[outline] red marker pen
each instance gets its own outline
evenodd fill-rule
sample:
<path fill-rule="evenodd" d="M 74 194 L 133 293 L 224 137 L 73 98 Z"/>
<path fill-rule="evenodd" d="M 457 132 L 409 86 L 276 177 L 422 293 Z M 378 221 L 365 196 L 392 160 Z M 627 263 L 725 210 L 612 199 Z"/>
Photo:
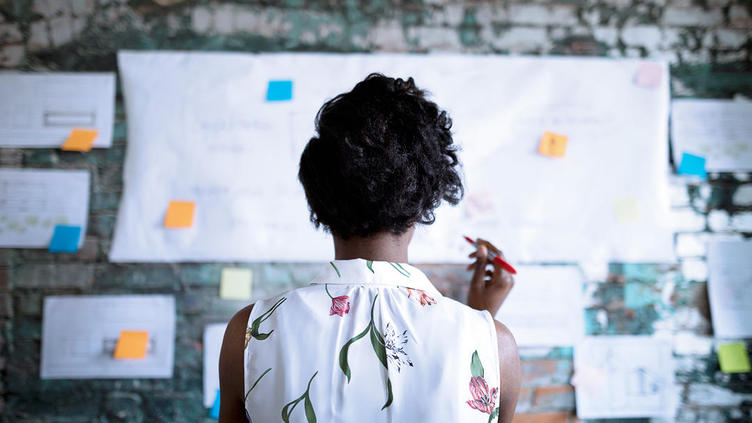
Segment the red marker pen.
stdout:
<path fill-rule="evenodd" d="M 517 274 L 517 271 L 506 261 L 499 255 L 489 249 L 488 250 L 488 255 L 494 263 L 500 266 L 505 270 L 513 274 Z M 478 243 L 472 239 L 467 236 L 464 236 L 465 240 L 466 240 L 471 244 L 477 248 L 478 247 Z"/>

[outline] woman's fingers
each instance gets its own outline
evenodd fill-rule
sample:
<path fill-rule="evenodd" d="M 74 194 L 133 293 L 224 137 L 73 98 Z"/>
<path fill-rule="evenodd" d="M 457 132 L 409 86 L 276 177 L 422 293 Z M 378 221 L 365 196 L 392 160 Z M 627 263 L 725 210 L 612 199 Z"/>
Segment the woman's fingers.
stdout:
<path fill-rule="evenodd" d="M 491 243 L 489 241 L 479 238 L 478 237 L 477 242 L 480 245 L 484 245 L 486 246 L 488 250 L 492 251 L 497 254 L 503 257 L 504 257 L 502 251 L 500 250 Z"/>
<path fill-rule="evenodd" d="M 487 249 L 484 245 L 480 245 L 478 249 L 475 263 L 473 263 L 475 270 L 473 276 L 471 280 L 471 286 L 481 286 L 484 282 L 485 270 L 487 262 L 487 257 L 488 253 Z"/>

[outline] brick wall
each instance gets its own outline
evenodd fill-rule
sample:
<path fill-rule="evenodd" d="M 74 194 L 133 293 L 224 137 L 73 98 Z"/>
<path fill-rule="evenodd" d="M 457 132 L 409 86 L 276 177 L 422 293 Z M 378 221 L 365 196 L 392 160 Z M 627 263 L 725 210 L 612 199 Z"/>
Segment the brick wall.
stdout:
<path fill-rule="evenodd" d="M 52 70 L 115 71 L 115 49 L 175 49 L 256 51 L 453 51 L 507 54 L 556 54 L 664 58 L 670 62 L 674 97 L 752 98 L 752 3 L 746 0 L 561 0 L 557 2 L 530 1 L 370 0 L 336 2 L 331 0 L 243 1 L 243 5 L 195 0 L 0 0 L 0 68 L 30 71 Z M 47 149 L 0 149 L 0 166 L 89 169 L 92 175 L 90 223 L 83 250 L 74 255 L 52 255 L 40 250 L 0 250 L 0 410 L 4 422 L 171 422 L 208 420 L 201 404 L 202 326 L 227 319 L 243 304 L 218 299 L 219 263 L 117 265 L 106 262 L 122 185 L 122 169 L 126 140 L 122 100 L 118 98 L 113 147 L 84 154 Z M 749 421 L 752 417 L 752 383 L 749 375 L 720 374 L 709 323 L 706 287 L 705 240 L 752 236 L 752 174 L 711 174 L 708 182 L 700 183 L 671 178 L 678 262 L 671 265 L 611 264 L 608 280 L 588 283 L 587 332 L 595 333 L 668 335 L 673 339 L 681 397 L 678 421 Z M 42 299 L 51 294 L 174 293 L 178 303 L 175 376 L 170 380 L 40 381 L 38 371 Z M 518 406 L 519 422 L 558 422 L 573 421 L 572 348 L 523 350 L 523 386 Z M 311 277 L 312 265 L 254 264 L 256 298 L 303 284 Z M 435 265 L 425 267 L 443 291 L 462 300 L 468 275 L 459 266 Z M 627 308 L 624 298 L 635 290 L 655 293 L 636 307 Z"/>

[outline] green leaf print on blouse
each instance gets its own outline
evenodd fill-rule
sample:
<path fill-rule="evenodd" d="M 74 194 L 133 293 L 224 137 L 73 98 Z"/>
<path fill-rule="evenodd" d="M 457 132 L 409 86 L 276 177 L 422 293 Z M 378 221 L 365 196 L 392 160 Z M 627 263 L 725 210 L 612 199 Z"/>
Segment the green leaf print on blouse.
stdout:
<path fill-rule="evenodd" d="M 265 375 L 270 371 L 271 371 L 271 368 L 268 368 L 259 376 L 245 395 L 244 398 L 244 403 L 247 399 L 250 393 L 256 386 Z"/>
<path fill-rule="evenodd" d="M 285 405 L 282 409 L 281 414 L 283 422 L 288 423 L 291 415 L 298 404 L 302 401 L 304 401 L 304 407 L 306 419 L 308 423 L 316 423 L 316 418 L 313 406 L 309 395 L 311 383 L 319 371 L 316 371 L 309 380 L 306 391 L 301 396 Z"/>
<path fill-rule="evenodd" d="M 268 319 L 274 312 L 286 299 L 286 297 L 282 297 L 268 310 L 261 315 L 253 321 L 249 331 L 248 329 L 247 332 L 246 337 L 248 341 L 252 337 L 261 340 L 265 340 L 272 334 L 274 330 L 272 330 L 267 333 L 263 333 L 259 332 L 259 328 L 261 323 Z M 250 333 L 250 337 L 248 336 Z M 247 347 L 247 341 L 246 344 Z"/>
<path fill-rule="evenodd" d="M 361 332 L 346 342 L 340 351 L 339 358 L 339 364 L 349 383 L 351 378 L 351 370 L 348 361 L 348 355 L 350 346 L 357 341 L 361 339 L 367 334 L 369 334 L 372 347 L 379 361 L 385 369 L 388 369 L 390 363 L 397 368 L 398 373 L 401 369 L 401 365 L 406 364 L 412 367 L 413 365 L 404 349 L 404 345 L 407 341 L 407 335 L 405 331 L 399 336 L 388 322 L 384 335 L 376 328 L 374 322 L 374 313 L 375 305 L 378 295 L 377 293 L 372 303 L 370 321 L 367 327 Z M 387 372 L 387 397 L 382 410 L 391 405 L 393 398 L 392 387 L 390 379 Z"/>
<path fill-rule="evenodd" d="M 374 270 L 373 269 L 373 260 L 367 260 L 366 263 L 367 268 L 373 273 L 375 274 Z"/>
<path fill-rule="evenodd" d="M 341 274 L 340 272 L 333 262 L 330 262 L 330 265 L 333 267 L 337 274 L 339 278 L 341 278 Z"/>
<path fill-rule="evenodd" d="M 477 350 L 472 354 L 470 367 L 471 373 L 471 378 L 469 386 L 470 392 L 473 399 L 465 402 L 473 409 L 489 414 L 489 423 L 498 416 L 499 408 L 495 406 L 498 393 L 498 388 L 490 388 L 484 378 L 484 369 L 479 357 Z"/>
<path fill-rule="evenodd" d="M 399 263 L 388 262 L 391 266 L 401 274 L 406 277 L 410 277 L 410 273 Z"/>

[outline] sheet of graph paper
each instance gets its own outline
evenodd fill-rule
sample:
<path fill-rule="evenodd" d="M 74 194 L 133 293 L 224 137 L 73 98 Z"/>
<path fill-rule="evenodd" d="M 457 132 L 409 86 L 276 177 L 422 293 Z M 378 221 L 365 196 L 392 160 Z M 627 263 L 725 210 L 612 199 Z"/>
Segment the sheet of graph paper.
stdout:
<path fill-rule="evenodd" d="M 509 328 L 519 346 L 573 346 L 584 334 L 584 313 L 581 306 L 583 275 L 576 266 L 517 266 L 518 273 L 515 278 L 515 285 L 495 317 Z"/>
<path fill-rule="evenodd" d="M 90 180 L 90 173 L 86 170 L 13 169 L 0 169 L 0 247 L 19 248 L 46 248 L 50 243 L 55 225 L 70 225 L 81 226 L 81 235 L 86 233 L 88 213 Z M 84 236 L 79 239 L 79 247 L 83 244 Z"/>
<path fill-rule="evenodd" d="M 679 166 L 683 152 L 706 157 L 705 170 L 719 172 L 752 171 L 752 106 L 752 102 L 714 99 L 677 99 L 672 101 L 671 126 L 674 162 Z"/>
<path fill-rule="evenodd" d="M 99 132 L 93 147 L 110 147 L 112 139 L 115 93 L 115 73 L 29 73 L 1 72 L 0 77 L 0 147 L 60 147 L 68 136 L 72 128 L 95 129 Z"/>
<path fill-rule="evenodd" d="M 203 356 L 203 406 L 208 408 L 212 406 L 214 402 L 216 393 L 219 388 L 219 377 L 218 370 L 219 358 L 224 335 L 227 325 L 226 323 L 209 324 L 205 328 L 203 338 L 204 355 Z"/>
<path fill-rule="evenodd" d="M 580 419 L 601 418 L 658 417 L 672 419 L 678 403 L 678 391 L 674 383 L 674 366 L 671 345 L 668 341 L 652 338 L 648 336 L 598 336 L 586 338 L 576 345 L 574 353 L 575 373 L 573 379 L 575 390 L 577 415 Z"/>
<path fill-rule="evenodd" d="M 708 244 L 708 293 L 710 302 L 713 328 L 715 336 L 721 338 L 752 338 L 752 241 L 713 241 Z"/>
<path fill-rule="evenodd" d="M 135 378 L 171 378 L 173 371 L 175 332 L 175 302 L 173 296 L 161 295 L 104 295 L 100 296 L 49 296 L 45 298 L 42 331 L 42 348 L 40 374 L 43 379 Z M 141 359 L 113 359 L 114 349 L 120 334 L 124 330 L 147 331 L 149 339 L 145 358 Z"/>

